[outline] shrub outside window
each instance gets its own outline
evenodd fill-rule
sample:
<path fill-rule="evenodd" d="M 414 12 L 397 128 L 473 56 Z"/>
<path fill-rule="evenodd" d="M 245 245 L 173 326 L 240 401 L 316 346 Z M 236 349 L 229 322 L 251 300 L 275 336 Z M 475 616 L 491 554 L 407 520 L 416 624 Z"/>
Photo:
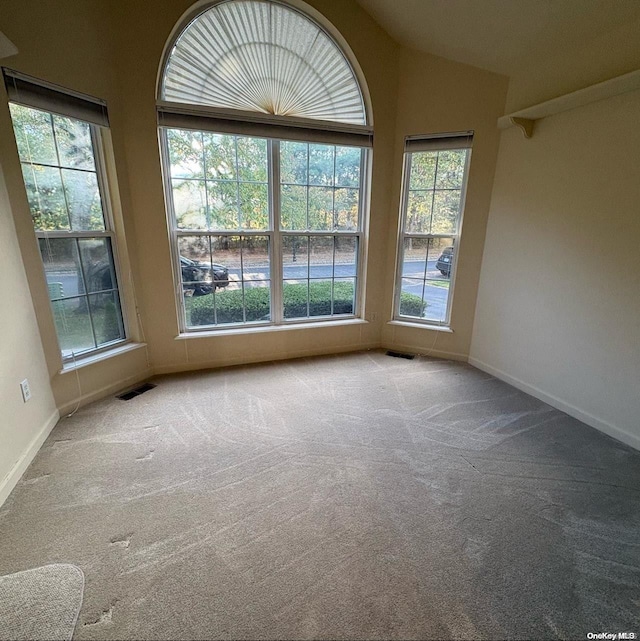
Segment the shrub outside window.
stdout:
<path fill-rule="evenodd" d="M 472 132 L 461 134 L 446 134 L 429 137 L 410 137 L 405 142 L 403 182 L 394 318 L 432 325 L 449 326 L 460 235 L 471 150 Z"/>
<path fill-rule="evenodd" d="M 114 237 L 106 193 L 100 147 L 100 136 L 97 125 L 81 120 L 10 102 L 10 109 L 29 205 L 43 263 L 61 354 L 65 361 L 118 344 L 126 339 L 114 255 Z"/>

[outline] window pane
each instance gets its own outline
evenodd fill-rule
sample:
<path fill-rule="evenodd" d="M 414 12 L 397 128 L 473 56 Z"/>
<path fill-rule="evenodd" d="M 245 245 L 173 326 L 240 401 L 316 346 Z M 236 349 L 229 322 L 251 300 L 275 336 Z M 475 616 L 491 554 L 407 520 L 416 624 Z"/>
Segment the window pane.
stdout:
<path fill-rule="evenodd" d="M 334 162 L 335 154 L 335 147 L 330 145 L 309 144 L 309 185 L 315 185 L 332 186 L 334 183 L 334 172 L 335 166 Z"/>
<path fill-rule="evenodd" d="M 453 248 L 456 241 L 452 238 L 434 238 L 430 240 L 429 255 L 429 267 L 426 277 L 430 279 L 436 279 L 442 277 L 450 278 L 454 256 L 454 252 Z"/>
<path fill-rule="evenodd" d="M 236 182 L 226 181 L 207 181 L 209 212 L 207 219 L 206 228 L 214 230 L 219 230 L 238 229 L 240 225 L 238 209 L 238 186 Z"/>
<path fill-rule="evenodd" d="M 280 144 L 280 157 L 281 161 L 280 168 L 281 182 L 302 185 L 307 185 L 308 153 L 308 144 L 288 141 L 282 141 Z"/>
<path fill-rule="evenodd" d="M 336 147 L 336 162 L 335 185 L 339 187 L 359 187 L 360 183 L 360 171 L 362 151 L 360 148 L 352 147 Z"/>
<path fill-rule="evenodd" d="M 215 269 L 211 270 L 210 240 L 208 236 L 186 236 L 178 238 L 178 246 L 183 293 L 185 297 L 194 296 L 202 296 L 211 293 L 214 287 L 214 282 Z"/>
<path fill-rule="evenodd" d="M 307 187 L 284 185 L 281 188 L 281 225 L 282 229 L 291 230 L 307 230 Z"/>
<path fill-rule="evenodd" d="M 351 237 L 345 237 L 335 236 L 335 250 L 334 277 L 355 277 L 357 274 L 357 238 Z"/>
<path fill-rule="evenodd" d="M 235 140 L 235 136 L 203 133 L 204 147 L 206 167 L 206 177 L 211 179 L 220 180 L 236 180 L 236 163 Z"/>
<path fill-rule="evenodd" d="M 452 190 L 436 191 L 434 196 L 433 213 L 431 227 L 431 233 L 437 234 L 456 233 L 459 214 L 461 195 L 461 190 Z"/>
<path fill-rule="evenodd" d="M 329 316 L 332 312 L 332 279 L 324 280 L 311 280 L 309 283 L 309 317 L 320 316 Z"/>
<path fill-rule="evenodd" d="M 92 172 L 81 171 L 69 169 L 61 169 L 72 229 L 76 231 L 101 231 L 105 229 L 103 212 L 96 174 Z"/>
<path fill-rule="evenodd" d="M 429 233 L 430 229 L 432 207 L 433 195 L 433 191 L 410 191 L 408 197 L 408 202 L 406 224 L 405 229 L 406 233 Z"/>
<path fill-rule="evenodd" d="M 167 129 L 167 136 L 171 169 L 170 168 L 172 178 L 204 178 L 203 161 L 203 149 L 202 134 L 198 132 L 174 129 Z"/>
<path fill-rule="evenodd" d="M 245 281 L 270 280 L 269 249 L 269 238 L 266 236 L 244 236 L 242 239 L 242 254 L 243 278 Z"/>
<path fill-rule="evenodd" d="M 212 296 L 215 304 L 216 318 L 217 324 L 235 324 L 245 322 L 244 303 L 244 289 L 241 282 L 234 281 L 230 283 L 228 287 L 216 293 Z"/>
<path fill-rule="evenodd" d="M 283 275 L 284 279 L 293 282 L 297 279 L 307 280 L 309 274 L 308 265 L 308 236 L 285 236 L 282 238 L 283 266 Z"/>
<path fill-rule="evenodd" d="M 65 357 L 95 349 L 96 345 L 93 334 L 89 313 L 87 298 L 83 297 L 65 299 L 52 303 L 55 324 L 62 354 Z"/>
<path fill-rule="evenodd" d="M 405 256 L 402 273 L 402 289 L 399 310 L 400 315 L 420 318 L 440 324 L 446 322 L 451 270 L 452 270 L 454 238 L 441 238 L 419 239 L 405 238 L 404 242 Z M 411 260 L 412 255 L 415 258 L 422 256 L 422 260 Z M 425 256 L 427 258 L 426 267 L 424 260 Z"/>
<path fill-rule="evenodd" d="M 51 117 L 48 113 L 14 104 L 10 104 L 10 108 L 19 155 L 21 160 L 25 162 L 53 165 L 58 165 L 58 160 L 55 147 Z"/>
<path fill-rule="evenodd" d="M 116 289 L 117 286 L 111 248 L 111 242 L 109 238 L 83 238 L 78 240 L 79 248 L 87 293 L 93 293 L 107 290 Z"/>
<path fill-rule="evenodd" d="M 357 271 L 357 238 L 353 237 L 327 235 L 325 236 L 306 236 L 287 237 L 283 238 L 284 268 L 284 315 L 285 319 L 327 316 L 334 314 L 352 314 L 354 309 L 355 278 Z M 296 260 L 292 260 L 294 247 L 296 251 Z M 307 271 L 307 246 L 308 250 L 309 267 Z"/>
<path fill-rule="evenodd" d="M 427 253 L 429 245 L 429 239 L 423 238 L 404 238 L 403 264 L 401 272 L 404 277 L 424 278 L 426 269 L 425 262 L 427 258 Z"/>
<path fill-rule="evenodd" d="M 409 184 L 409 190 L 422 189 L 433 189 L 435 185 L 435 174 L 436 168 L 437 152 L 416 152 L 411 155 L 411 172 Z"/>
<path fill-rule="evenodd" d="M 467 150 L 449 150 L 438 152 L 438 162 L 436 184 L 436 188 L 461 188 L 463 183 L 464 172 L 467 154 Z"/>
<path fill-rule="evenodd" d="M 267 165 L 267 141 L 263 139 L 238 137 L 237 144 L 238 181 L 254 181 L 266 183 L 268 174 Z"/>
<path fill-rule="evenodd" d="M 60 171 L 58 168 L 45 167 L 38 165 L 31 165 L 23 164 L 22 168 L 26 191 L 35 229 L 40 231 L 69 230 L 70 225 Z"/>
<path fill-rule="evenodd" d="M 60 166 L 65 167 L 95 171 L 94 153 L 90 127 L 88 123 L 54 114 L 53 119 Z"/>
<path fill-rule="evenodd" d="M 332 268 L 334 256 L 334 237 L 329 235 L 327 236 L 313 236 L 309 237 L 309 250 L 310 278 L 320 278 L 331 277 L 333 272 Z"/>
<path fill-rule="evenodd" d="M 39 240 L 39 245 L 49 292 L 49 296 L 51 300 L 77 296 L 85 293 L 85 284 L 78 251 L 77 240 L 73 238 L 44 238 Z"/>
<path fill-rule="evenodd" d="M 179 236 L 178 241 L 179 255 L 187 260 L 186 265 L 189 261 L 198 262 L 211 262 L 210 249 L 210 243 L 209 236 Z M 185 281 L 191 281 L 192 279 L 186 277 Z"/>
<path fill-rule="evenodd" d="M 358 227 L 359 199 L 359 189 L 347 188 L 349 189 L 335 189 L 335 219 L 334 221 L 335 229 L 340 230 L 355 231 Z"/>
<path fill-rule="evenodd" d="M 330 187 L 309 187 L 309 230 L 329 230 L 333 229 L 333 189 Z"/>
<path fill-rule="evenodd" d="M 196 180 L 176 180 L 172 180 L 173 188 L 173 199 L 177 224 L 179 229 L 199 229 L 204 230 L 208 229 L 205 187 L 204 181 Z"/>
<path fill-rule="evenodd" d="M 308 317 L 309 313 L 308 297 L 309 293 L 309 284 L 306 280 L 302 282 L 285 280 L 283 284 L 283 293 L 284 315 L 284 319 L 304 318 Z"/>
<path fill-rule="evenodd" d="M 422 279 L 402 278 L 399 311 L 400 315 L 418 318 L 422 318 L 424 312 L 425 306 L 422 298 L 423 294 L 424 282 Z"/>
<path fill-rule="evenodd" d="M 423 315 L 424 319 L 440 323 L 445 322 L 447 311 L 447 306 L 449 291 L 449 279 L 439 279 L 437 280 L 428 280 L 425 282 L 424 295 L 424 299 L 427 305 L 426 310 Z"/>
<path fill-rule="evenodd" d="M 269 214 L 268 187 L 266 184 L 244 183 L 239 184 L 241 226 L 243 229 L 264 230 L 268 229 L 269 225 Z"/>
<path fill-rule="evenodd" d="M 124 338 L 124 330 L 122 324 L 122 318 L 118 296 L 116 292 L 108 292 L 110 293 L 95 294 L 88 297 L 95 334 L 97 346 L 100 347 L 104 345 Z"/>
<path fill-rule="evenodd" d="M 223 266 L 228 270 L 229 276 L 229 280 L 235 283 L 242 280 L 241 241 L 240 236 L 211 236 L 211 246 L 213 262 Z"/>
<path fill-rule="evenodd" d="M 333 315 L 350 314 L 354 314 L 355 305 L 356 279 L 352 278 L 347 279 L 343 278 L 338 278 L 334 280 L 333 293 Z"/>
<path fill-rule="evenodd" d="M 264 322 L 270 320 L 270 281 L 250 281 L 245 283 L 244 296 L 245 314 L 246 322 Z"/>

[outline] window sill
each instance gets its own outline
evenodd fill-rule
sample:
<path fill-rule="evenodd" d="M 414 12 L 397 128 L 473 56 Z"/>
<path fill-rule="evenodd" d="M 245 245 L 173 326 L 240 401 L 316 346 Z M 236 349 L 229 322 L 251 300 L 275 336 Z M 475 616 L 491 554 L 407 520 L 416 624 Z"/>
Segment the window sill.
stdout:
<path fill-rule="evenodd" d="M 388 325 L 405 327 L 423 329 L 447 333 L 455 333 L 449 326 L 433 325 L 425 323 L 406 321 L 397 320 L 387 321 Z"/>
<path fill-rule="evenodd" d="M 146 347 L 146 343 L 128 342 L 95 354 L 91 354 L 79 357 L 72 361 L 64 363 L 60 373 L 63 374 L 97 363 L 122 354 Z"/>
<path fill-rule="evenodd" d="M 218 337 L 232 335 L 242 335 L 274 332 L 306 329 L 329 328 L 339 326 L 361 325 L 368 324 L 368 321 L 358 318 L 349 318 L 340 320 L 317 322 L 312 321 L 278 325 L 266 325 L 251 327 L 243 327 L 184 332 L 175 337 L 176 340 L 193 339 L 211 337 Z"/>

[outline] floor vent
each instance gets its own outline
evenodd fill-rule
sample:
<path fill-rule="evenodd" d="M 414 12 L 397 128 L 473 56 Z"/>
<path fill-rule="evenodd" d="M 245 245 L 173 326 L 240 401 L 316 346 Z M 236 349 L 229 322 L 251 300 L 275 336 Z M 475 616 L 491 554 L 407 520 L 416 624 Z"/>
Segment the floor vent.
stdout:
<path fill-rule="evenodd" d="M 386 355 L 398 358 L 403 358 L 408 360 L 412 360 L 416 357 L 415 356 L 414 354 L 405 353 L 393 351 L 388 351 L 387 350 Z"/>
<path fill-rule="evenodd" d="M 156 385 L 151 383 L 144 383 L 136 388 L 118 395 L 117 394 L 117 398 L 123 400 L 127 401 L 148 391 L 156 387 Z"/>

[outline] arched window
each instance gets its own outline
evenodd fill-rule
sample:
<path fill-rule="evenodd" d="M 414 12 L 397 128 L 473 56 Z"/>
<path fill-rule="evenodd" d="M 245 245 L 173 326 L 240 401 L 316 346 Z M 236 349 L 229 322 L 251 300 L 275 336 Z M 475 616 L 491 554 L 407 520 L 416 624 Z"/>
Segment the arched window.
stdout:
<path fill-rule="evenodd" d="M 168 218 L 172 236 L 183 332 L 244 324 L 268 325 L 359 316 L 364 235 L 365 185 L 372 136 L 367 97 L 351 52 L 319 17 L 279 0 L 226 0 L 205 6 L 182 22 L 165 53 L 158 88 L 158 116 L 162 142 Z"/>

